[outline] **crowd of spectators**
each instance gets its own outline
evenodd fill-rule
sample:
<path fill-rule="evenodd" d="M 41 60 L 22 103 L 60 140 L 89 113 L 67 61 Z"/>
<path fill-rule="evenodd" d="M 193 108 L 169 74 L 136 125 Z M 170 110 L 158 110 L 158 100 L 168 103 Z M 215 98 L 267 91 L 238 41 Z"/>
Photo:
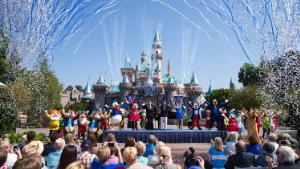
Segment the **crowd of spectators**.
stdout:
<path fill-rule="evenodd" d="M 168 145 L 162 142 L 154 135 L 149 135 L 147 143 L 143 143 L 130 136 L 125 140 L 124 144 L 119 144 L 113 134 L 108 134 L 102 143 L 97 143 L 97 138 L 93 135 L 88 135 L 87 139 L 83 140 L 76 140 L 72 134 L 68 134 L 63 138 L 59 138 L 56 132 L 49 136 L 50 143 L 44 143 L 39 141 L 35 141 L 35 132 L 27 132 L 27 139 L 12 147 L 8 139 L 2 139 L 0 146 L 0 169 L 97 169 L 121 169 L 125 168 L 132 169 L 194 169 L 238 169 L 242 168 L 247 169 L 263 168 L 268 169 L 300 169 L 300 147 L 292 137 L 288 136 L 277 142 L 276 135 L 272 133 L 266 140 L 261 140 L 254 136 L 250 136 L 245 140 L 239 139 L 237 133 L 230 134 L 226 142 L 219 137 L 214 138 L 208 151 L 209 158 L 204 160 L 201 156 L 197 156 L 194 148 L 190 146 L 189 150 L 182 154 L 182 160 L 177 165 L 172 157 L 172 150 Z"/>

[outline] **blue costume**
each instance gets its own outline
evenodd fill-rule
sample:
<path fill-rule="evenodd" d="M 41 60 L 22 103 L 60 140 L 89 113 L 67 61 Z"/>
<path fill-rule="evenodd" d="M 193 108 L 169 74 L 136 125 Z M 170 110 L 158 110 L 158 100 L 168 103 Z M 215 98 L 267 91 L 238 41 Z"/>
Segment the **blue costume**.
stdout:
<path fill-rule="evenodd" d="M 176 108 L 176 116 L 177 120 L 182 120 L 183 118 L 183 109 L 181 106 L 180 108 Z"/>

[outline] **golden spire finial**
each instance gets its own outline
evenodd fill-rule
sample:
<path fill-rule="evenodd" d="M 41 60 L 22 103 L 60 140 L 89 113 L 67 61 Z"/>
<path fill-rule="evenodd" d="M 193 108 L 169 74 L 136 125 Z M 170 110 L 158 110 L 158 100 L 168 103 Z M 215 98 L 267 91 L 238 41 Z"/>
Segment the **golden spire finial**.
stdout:
<path fill-rule="evenodd" d="M 170 61 L 168 59 L 168 63 L 167 74 L 170 75 L 171 74 Z"/>

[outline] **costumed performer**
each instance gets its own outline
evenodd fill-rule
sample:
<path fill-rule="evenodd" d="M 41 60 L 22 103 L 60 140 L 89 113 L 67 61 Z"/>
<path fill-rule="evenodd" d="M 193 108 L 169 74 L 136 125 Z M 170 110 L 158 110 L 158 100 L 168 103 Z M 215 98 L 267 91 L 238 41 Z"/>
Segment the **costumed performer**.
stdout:
<path fill-rule="evenodd" d="M 140 120 L 139 113 L 138 104 L 136 103 L 132 103 L 131 108 L 131 112 L 129 116 L 129 119 L 128 119 L 131 124 L 130 127 L 131 125 L 132 130 L 138 130 L 138 123 L 136 123 Z"/>
<path fill-rule="evenodd" d="M 51 134 L 56 132 L 57 134 L 59 131 L 60 127 L 60 123 L 59 121 L 61 117 L 61 115 L 58 110 L 51 110 L 50 113 L 46 110 L 45 109 L 45 114 L 48 119 L 49 119 L 49 123 L 48 127 L 50 131 L 49 132 L 49 138 Z"/>
<path fill-rule="evenodd" d="M 62 109 L 61 114 L 63 118 L 64 128 L 64 135 L 66 135 L 68 133 L 74 133 L 75 128 L 74 125 L 74 121 L 76 116 L 76 112 L 72 109 L 68 109 L 70 110 L 66 113 L 64 109 Z"/>
<path fill-rule="evenodd" d="M 86 113 L 87 115 L 87 112 L 82 111 L 84 112 L 79 113 L 76 118 L 78 119 L 78 138 L 79 140 L 82 136 L 83 140 L 85 140 L 85 134 L 87 130 L 87 126 L 88 120 Z"/>

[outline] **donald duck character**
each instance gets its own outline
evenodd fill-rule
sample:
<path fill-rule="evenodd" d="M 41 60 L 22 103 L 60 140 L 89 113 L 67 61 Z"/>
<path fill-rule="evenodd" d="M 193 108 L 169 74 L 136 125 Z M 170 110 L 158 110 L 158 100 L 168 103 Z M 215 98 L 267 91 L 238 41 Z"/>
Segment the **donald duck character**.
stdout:
<path fill-rule="evenodd" d="M 111 130 L 114 130 L 115 126 L 120 126 L 118 127 L 122 126 L 120 125 L 122 121 L 122 115 L 124 112 L 124 110 L 120 108 L 120 104 L 117 102 L 113 102 L 112 106 L 112 110 L 110 114 L 111 122 Z"/>
<path fill-rule="evenodd" d="M 60 123 L 59 121 L 61 117 L 61 115 L 58 110 L 51 110 L 50 113 L 46 110 L 45 109 L 45 114 L 48 119 L 49 119 L 49 123 L 48 127 L 50 131 L 49 134 L 49 138 L 51 134 L 57 132 L 57 134 L 60 128 Z"/>

